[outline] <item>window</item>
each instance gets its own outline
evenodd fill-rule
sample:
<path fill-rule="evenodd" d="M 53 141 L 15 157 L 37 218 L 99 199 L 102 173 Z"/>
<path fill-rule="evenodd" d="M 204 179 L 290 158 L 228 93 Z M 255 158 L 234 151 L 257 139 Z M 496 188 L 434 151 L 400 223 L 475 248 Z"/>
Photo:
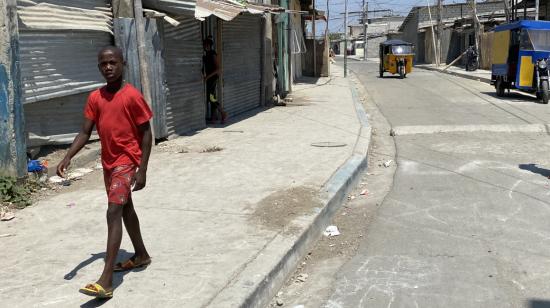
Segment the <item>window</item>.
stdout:
<path fill-rule="evenodd" d="M 411 54 L 413 53 L 412 48 L 412 46 L 404 45 L 395 45 L 397 46 L 392 46 L 392 53 L 397 55 L 402 54 Z"/>
<path fill-rule="evenodd" d="M 521 49 L 531 50 L 550 51 L 550 30 L 536 30 L 530 29 L 528 30 L 522 30 L 527 32 L 526 44 L 525 49 L 523 43 L 523 35 L 522 38 L 522 42 Z"/>
<path fill-rule="evenodd" d="M 520 49 L 525 50 L 533 50 L 533 45 L 530 38 L 529 33 L 527 29 L 522 29 L 520 35 Z"/>

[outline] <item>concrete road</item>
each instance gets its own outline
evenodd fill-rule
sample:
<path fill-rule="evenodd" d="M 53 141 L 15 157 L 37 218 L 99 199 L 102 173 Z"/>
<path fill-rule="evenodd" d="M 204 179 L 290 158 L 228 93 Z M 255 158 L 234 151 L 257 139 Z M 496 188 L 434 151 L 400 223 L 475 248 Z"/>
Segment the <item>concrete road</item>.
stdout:
<path fill-rule="evenodd" d="M 356 249 L 344 256 L 337 251 L 303 263 L 313 263 L 304 270 L 316 281 L 299 285 L 290 281 L 280 294 L 285 303 L 320 307 L 550 307 L 550 180 L 550 139 L 547 133 L 526 133 L 521 129 L 527 125 L 550 123 L 550 106 L 537 103 L 529 96 L 513 92 L 507 99 L 496 99 L 491 85 L 418 69 L 405 80 L 377 77 L 377 64 L 354 62 L 349 64 L 367 90 L 367 108 L 379 110 L 388 123 L 376 118 L 371 124 L 378 130 L 378 139 L 390 138 L 388 128 L 405 127 L 405 134 L 394 136 L 395 150 L 385 141 L 379 148 L 371 149 L 371 155 L 386 157 L 398 162 L 391 185 L 378 206 L 369 200 L 353 201 L 351 207 L 369 207 L 376 212 L 371 219 L 346 232 L 355 234 L 358 241 Z M 387 182 L 387 176 L 377 177 L 367 174 L 367 187 L 380 187 L 379 182 Z M 312 255 L 331 245 L 339 247 L 350 241 L 325 241 L 319 243 Z M 516 130 L 489 133 L 483 128 L 487 126 L 512 125 Z M 439 133 L 421 134 L 422 127 L 441 125 Z M 468 132 L 453 131 L 455 126 L 466 127 Z"/>

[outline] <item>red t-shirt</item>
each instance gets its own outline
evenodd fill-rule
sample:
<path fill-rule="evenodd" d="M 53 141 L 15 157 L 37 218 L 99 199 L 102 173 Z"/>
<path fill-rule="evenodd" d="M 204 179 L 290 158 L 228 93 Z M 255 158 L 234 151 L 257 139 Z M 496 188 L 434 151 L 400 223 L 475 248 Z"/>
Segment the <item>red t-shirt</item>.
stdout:
<path fill-rule="evenodd" d="M 107 91 L 105 87 L 96 90 L 91 93 L 88 98 L 84 113 L 87 119 L 94 121 L 101 141 L 102 150 L 101 154 L 103 167 L 108 170 L 112 169 L 118 166 L 132 164 L 139 166 L 141 159 L 141 141 L 143 136 L 139 131 L 138 126 L 147 122 L 152 118 L 152 112 L 140 92 L 130 84 L 125 84 L 120 90 L 113 94 Z"/>

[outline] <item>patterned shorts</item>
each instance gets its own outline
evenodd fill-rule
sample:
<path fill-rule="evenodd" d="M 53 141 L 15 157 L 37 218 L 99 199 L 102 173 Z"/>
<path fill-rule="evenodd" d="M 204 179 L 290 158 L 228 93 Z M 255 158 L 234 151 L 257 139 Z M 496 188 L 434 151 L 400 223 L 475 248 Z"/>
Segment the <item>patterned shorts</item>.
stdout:
<path fill-rule="evenodd" d="M 108 202 L 114 204 L 121 205 L 125 205 L 131 195 L 131 187 L 134 176 L 136 172 L 136 167 L 133 165 L 122 165 L 110 170 L 104 169 L 104 179 L 108 197 Z"/>

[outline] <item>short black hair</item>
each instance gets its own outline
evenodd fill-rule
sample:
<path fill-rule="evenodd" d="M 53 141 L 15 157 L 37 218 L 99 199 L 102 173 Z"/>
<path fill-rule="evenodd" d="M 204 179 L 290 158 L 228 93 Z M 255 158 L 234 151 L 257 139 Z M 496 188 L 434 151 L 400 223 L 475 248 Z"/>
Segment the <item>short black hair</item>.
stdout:
<path fill-rule="evenodd" d="M 119 57 L 122 62 L 124 62 L 124 57 L 122 49 L 121 49 L 118 47 L 114 46 L 110 45 L 112 46 L 106 46 L 100 49 L 100 50 L 98 53 L 98 59 L 104 52 L 108 51 L 112 52 L 115 56 Z"/>

